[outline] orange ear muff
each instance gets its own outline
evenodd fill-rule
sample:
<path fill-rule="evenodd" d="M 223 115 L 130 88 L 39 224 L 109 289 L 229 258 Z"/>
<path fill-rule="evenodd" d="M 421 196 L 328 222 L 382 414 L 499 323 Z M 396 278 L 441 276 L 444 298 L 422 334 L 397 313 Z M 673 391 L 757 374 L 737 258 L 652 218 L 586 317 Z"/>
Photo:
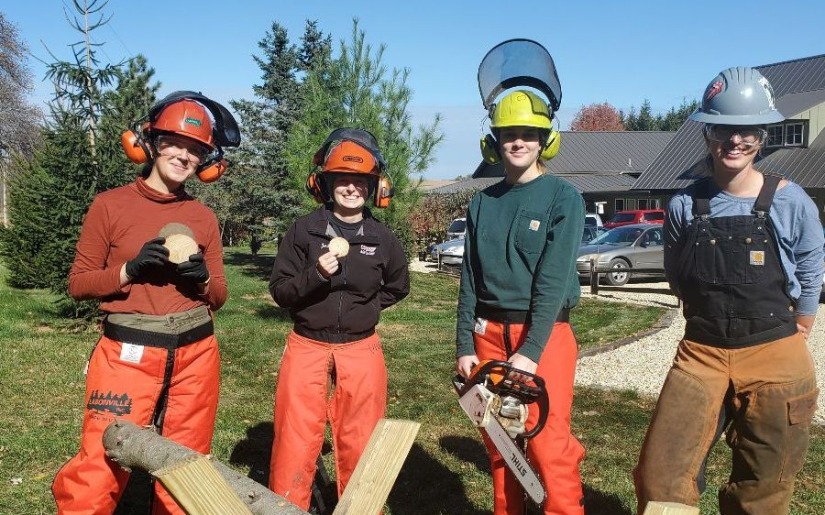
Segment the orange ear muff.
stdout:
<path fill-rule="evenodd" d="M 394 195 L 394 189 L 390 177 L 386 175 L 382 175 L 378 179 L 375 193 L 373 201 L 374 201 L 374 206 L 378 208 L 386 208 L 389 206 L 391 199 Z"/>
<path fill-rule="evenodd" d="M 130 129 L 122 133 L 121 138 L 121 144 L 126 155 L 134 164 L 142 164 L 148 161 L 151 156 L 151 152 L 140 134 L 132 129 Z"/>
<path fill-rule="evenodd" d="M 221 158 L 207 165 L 198 169 L 196 173 L 200 181 L 206 183 L 211 183 L 217 181 L 225 172 L 228 166 L 227 160 Z"/>
<path fill-rule="evenodd" d="M 325 195 L 323 191 L 323 186 L 321 183 L 322 179 L 317 172 L 313 171 L 308 176 L 305 185 L 307 192 L 319 203 L 325 203 Z"/>
<path fill-rule="evenodd" d="M 501 159 L 498 148 L 498 143 L 494 136 L 490 134 L 486 134 L 480 141 L 480 148 L 483 160 L 489 164 L 497 164 Z"/>

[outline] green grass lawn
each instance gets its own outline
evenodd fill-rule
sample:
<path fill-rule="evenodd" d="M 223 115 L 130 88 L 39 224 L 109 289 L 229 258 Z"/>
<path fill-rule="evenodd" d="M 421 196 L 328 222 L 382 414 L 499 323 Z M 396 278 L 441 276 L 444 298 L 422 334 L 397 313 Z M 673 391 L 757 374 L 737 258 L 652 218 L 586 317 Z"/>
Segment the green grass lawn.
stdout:
<path fill-rule="evenodd" d="M 423 426 L 388 501 L 387 514 L 482 514 L 491 512 L 491 489 L 487 459 L 477 433 L 458 406 L 450 381 L 453 374 L 455 310 L 458 282 L 453 277 L 415 273 L 410 297 L 384 313 L 379 329 L 385 347 L 390 376 L 388 417 L 417 420 Z M 49 488 L 55 472 L 76 450 L 79 438 L 84 380 L 82 369 L 98 334 L 94 328 L 81 332 L 63 331 L 51 308 L 54 297 L 44 291 L 19 291 L 5 287 L 5 269 L 0 267 L 0 384 L 0 514 L 49 514 L 55 512 Z M 222 351 L 222 390 L 213 450 L 216 457 L 264 483 L 268 473 L 273 392 L 284 339 L 291 326 L 287 313 L 272 302 L 266 288 L 273 260 L 271 252 L 252 258 L 245 249 L 228 249 L 226 259 L 231 298 L 217 315 L 216 325 Z M 630 476 L 652 408 L 652 400 L 631 393 L 578 389 L 574 410 L 574 430 L 589 451 L 582 468 L 586 491 L 586 508 L 589 515 L 633 514 L 635 503 Z M 573 312 L 572 321 L 583 347 L 603 344 L 642 331 L 662 315 L 661 309 L 587 301 Z M 808 460 L 797 487 L 792 514 L 825 514 L 825 495 L 819 491 L 825 482 L 825 432 L 816 428 Z M 721 483 L 726 471 L 724 445 L 719 445 L 709 465 L 709 490 L 703 498 L 703 513 L 715 513 L 713 485 Z M 331 452 L 323 457 L 330 471 Z"/>

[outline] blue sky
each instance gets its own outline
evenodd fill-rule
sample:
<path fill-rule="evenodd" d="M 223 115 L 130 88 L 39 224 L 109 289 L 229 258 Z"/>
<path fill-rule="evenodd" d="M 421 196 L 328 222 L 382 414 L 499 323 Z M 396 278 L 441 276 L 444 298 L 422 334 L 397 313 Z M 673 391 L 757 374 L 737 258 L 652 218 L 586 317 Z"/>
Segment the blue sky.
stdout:
<path fill-rule="evenodd" d="M 825 5 L 822 1 L 775 2 L 759 1 L 720 2 L 697 0 L 687 2 L 643 1 L 513 2 L 429 0 L 404 1 L 328 0 L 279 1 L 275 0 L 222 1 L 208 0 L 111 0 L 104 11 L 113 16 L 109 24 L 92 34 L 104 44 L 98 57 L 112 63 L 140 53 L 146 56 L 162 85 L 160 95 L 179 89 L 199 90 L 222 103 L 234 98 L 252 98 L 252 85 L 260 82 L 260 72 L 252 58 L 266 32 L 276 21 L 288 29 L 291 41 L 298 42 L 306 20 L 318 20 L 319 30 L 332 35 L 334 42 L 349 41 L 354 17 L 374 49 L 385 44 L 384 63 L 388 69 L 409 68 L 408 85 L 415 91 L 409 109 L 417 123 L 429 122 L 436 113 L 442 113 L 445 141 L 437 152 L 437 161 L 425 174 L 425 178 L 440 179 L 470 174 L 479 162 L 478 143 L 483 111 L 476 82 L 477 66 L 487 51 L 501 41 L 516 37 L 535 39 L 547 48 L 555 60 L 563 90 L 560 125 L 565 130 L 581 106 L 606 101 L 625 112 L 648 98 L 655 113 L 680 104 L 683 100 L 699 98 L 706 84 L 722 69 L 738 65 L 761 65 L 825 53 L 822 35 Z M 74 13 L 70 0 L 14 0 L 0 8 L 8 20 L 15 24 L 35 57 L 51 61 L 48 51 L 63 59 L 71 58 L 69 44 L 81 38 L 66 22 L 63 7 Z M 40 104 L 51 97 L 51 85 L 44 81 L 44 66 L 33 58 L 28 62 L 37 84 L 31 100 Z"/>

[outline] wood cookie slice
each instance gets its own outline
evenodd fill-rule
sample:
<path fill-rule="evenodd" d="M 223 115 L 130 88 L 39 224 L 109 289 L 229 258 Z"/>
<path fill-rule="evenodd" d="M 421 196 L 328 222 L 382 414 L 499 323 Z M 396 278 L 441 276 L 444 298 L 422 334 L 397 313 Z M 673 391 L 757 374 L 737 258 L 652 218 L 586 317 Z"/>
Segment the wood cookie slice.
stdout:
<path fill-rule="evenodd" d="M 165 247 L 170 251 L 169 261 L 176 264 L 188 261 L 190 255 L 198 253 L 199 249 L 197 243 L 194 239 L 194 235 L 191 229 L 184 224 L 180 223 L 172 222 L 163 227 L 157 236 L 166 237 Z"/>
<path fill-rule="evenodd" d="M 343 257 L 347 255 L 350 247 L 348 242 L 345 238 L 339 237 L 335 237 L 330 240 L 329 245 L 329 250 L 334 253 L 338 258 Z"/>

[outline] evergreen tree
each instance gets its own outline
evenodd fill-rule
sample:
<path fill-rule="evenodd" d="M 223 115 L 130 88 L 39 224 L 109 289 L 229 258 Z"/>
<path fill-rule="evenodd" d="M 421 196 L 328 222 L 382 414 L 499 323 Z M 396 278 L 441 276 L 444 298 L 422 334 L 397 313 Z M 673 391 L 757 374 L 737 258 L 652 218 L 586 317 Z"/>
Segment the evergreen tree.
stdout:
<path fill-rule="evenodd" d="M 307 70 L 319 66 L 329 58 L 331 39 L 317 31 L 317 23 L 308 21 L 300 48 L 290 43 L 286 29 L 275 22 L 258 45 L 264 55 L 253 57 L 262 72 L 262 83 L 253 86 L 256 100 L 234 100 L 229 103 L 237 113 L 244 137 L 241 147 L 231 152 L 232 168 L 217 184 L 198 188 L 198 196 L 213 207 L 224 229 L 224 239 L 231 244 L 235 242 L 235 232 L 248 235 L 256 241 L 269 238 L 276 232 L 283 232 L 298 214 L 300 192 L 290 189 L 285 154 L 286 138 L 292 124 L 300 115 L 302 107 L 301 82 Z"/>
<path fill-rule="evenodd" d="M 339 127 L 359 127 L 370 131 L 376 136 L 387 163 L 387 172 L 393 183 L 396 195 L 387 210 L 374 210 L 373 214 L 379 217 L 393 229 L 412 254 L 414 236 L 407 221 L 412 208 L 418 203 L 420 194 L 411 181 L 411 175 L 423 173 L 434 158 L 434 150 L 444 137 L 439 130 L 441 120 L 439 115 L 428 125 L 413 127 L 408 107 L 413 92 L 407 84 L 409 69 L 393 70 L 388 74 L 383 61 L 384 45 L 375 50 L 365 42 L 365 33 L 358 28 L 358 21 L 354 20 L 350 42 L 341 42 L 340 56 L 331 59 L 328 66 L 309 70 L 305 83 L 303 115 L 294 125 L 287 138 L 288 162 L 294 186 L 302 188 L 310 167 L 311 152 L 319 147 L 332 129 Z M 304 194 L 305 208 L 312 208 L 312 200 Z"/>
<path fill-rule="evenodd" d="M 62 295 L 62 304 L 68 314 L 76 316 L 91 315 L 97 303 L 76 303 L 66 296 L 67 277 L 75 252 L 75 246 L 85 214 L 95 194 L 134 179 L 136 169 L 125 157 L 120 147 L 120 135 L 128 126 L 129 122 L 148 111 L 158 85 L 149 86 L 153 72 L 142 57 L 135 58 L 124 71 L 120 66 L 106 65 L 97 69 L 96 46 L 88 43 L 81 52 L 75 49 L 75 65 L 62 61 L 51 64 L 50 73 L 55 83 L 55 96 L 50 104 L 51 118 L 43 132 L 43 140 L 30 161 L 17 160 L 18 172 L 10 185 L 10 211 L 11 227 L 2 233 L 0 244 L 9 272 L 9 284 L 20 287 L 47 287 Z M 75 1 L 75 6 L 84 18 L 101 10 L 96 1 L 81 6 Z M 100 21 L 82 30 L 95 30 L 106 22 Z M 90 35 L 84 31 L 85 40 L 90 41 Z"/>

